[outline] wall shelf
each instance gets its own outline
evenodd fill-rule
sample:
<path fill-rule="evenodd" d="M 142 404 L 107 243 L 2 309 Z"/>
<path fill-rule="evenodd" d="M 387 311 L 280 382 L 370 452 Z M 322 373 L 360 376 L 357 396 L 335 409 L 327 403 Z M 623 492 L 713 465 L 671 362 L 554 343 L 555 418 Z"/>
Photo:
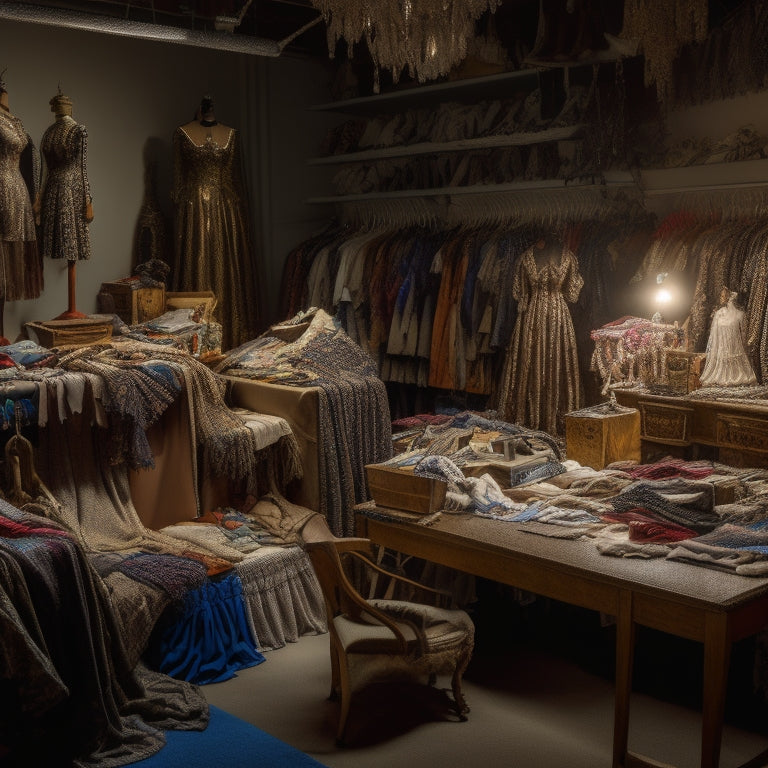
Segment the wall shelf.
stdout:
<path fill-rule="evenodd" d="M 736 191 L 764 187 L 768 187 L 768 158 L 724 163 L 714 163 L 663 169 L 647 169 L 640 173 L 640 187 L 645 195 L 656 196 L 701 192 Z"/>
<path fill-rule="evenodd" d="M 530 90 L 538 86 L 540 69 L 536 68 L 529 68 L 476 78 L 443 82 L 438 84 L 405 88 L 371 96 L 343 100 L 315 105 L 308 108 L 313 111 L 326 111 L 368 116 L 403 110 L 417 106 L 425 106 L 452 100 L 474 103 L 487 99 L 496 99 L 508 96 L 520 90 Z"/>
<path fill-rule="evenodd" d="M 528 145 L 546 143 L 573 138 L 582 133 L 584 126 L 577 125 L 546 129 L 541 131 L 489 136 L 446 142 L 423 142 L 418 144 L 393 146 L 310 159 L 308 163 L 312 165 L 325 165 L 371 161 L 383 159 L 452 152 Z"/>
<path fill-rule="evenodd" d="M 617 171 L 604 174 L 603 181 L 593 181 L 585 182 L 554 179 L 496 184 L 492 184 L 407 190 L 399 190 L 309 198 L 305 202 L 309 204 L 327 204 L 370 201 L 403 198 L 452 197 L 464 195 L 492 194 L 522 192 L 557 191 L 595 191 L 620 188 L 636 188 L 636 184 L 630 172 Z"/>

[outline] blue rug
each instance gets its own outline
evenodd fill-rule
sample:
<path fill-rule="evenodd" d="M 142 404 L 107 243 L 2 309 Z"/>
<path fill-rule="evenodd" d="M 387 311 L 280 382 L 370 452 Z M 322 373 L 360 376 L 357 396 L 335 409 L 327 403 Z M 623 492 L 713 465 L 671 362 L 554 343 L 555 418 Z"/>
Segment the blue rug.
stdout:
<path fill-rule="evenodd" d="M 151 757 L 131 765 L 139 768 L 324 768 L 324 766 L 308 755 L 246 722 L 214 706 L 210 706 L 210 722 L 205 731 L 182 731 L 170 730 L 165 732 L 167 743 L 160 751 Z"/>

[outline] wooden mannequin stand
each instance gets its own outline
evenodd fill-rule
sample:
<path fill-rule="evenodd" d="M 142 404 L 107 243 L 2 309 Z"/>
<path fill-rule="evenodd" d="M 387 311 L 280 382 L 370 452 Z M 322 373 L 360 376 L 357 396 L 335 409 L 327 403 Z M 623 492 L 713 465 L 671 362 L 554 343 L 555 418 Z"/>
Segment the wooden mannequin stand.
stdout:
<path fill-rule="evenodd" d="M 78 311 L 76 307 L 75 291 L 76 279 L 76 262 L 72 259 L 68 264 L 68 309 L 52 320 L 40 322 L 29 322 L 24 325 L 27 331 L 31 331 L 42 346 L 50 348 L 70 348 L 103 343 L 108 343 L 112 335 L 112 324 L 110 320 L 95 318 Z"/>
<path fill-rule="evenodd" d="M 73 260 L 68 260 L 68 309 L 54 319 L 59 320 L 85 319 L 89 316 L 76 310 L 76 262 Z"/>

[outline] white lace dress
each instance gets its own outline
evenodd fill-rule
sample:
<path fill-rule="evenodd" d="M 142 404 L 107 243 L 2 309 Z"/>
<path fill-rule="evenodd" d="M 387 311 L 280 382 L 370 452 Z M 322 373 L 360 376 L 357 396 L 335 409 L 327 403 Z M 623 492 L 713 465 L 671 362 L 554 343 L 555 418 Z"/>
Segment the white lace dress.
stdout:
<path fill-rule="evenodd" d="M 735 306 L 731 297 L 726 305 L 717 310 L 713 317 L 707 348 L 706 362 L 700 378 L 701 386 L 753 386 L 758 384 L 744 345 L 744 312 Z"/>

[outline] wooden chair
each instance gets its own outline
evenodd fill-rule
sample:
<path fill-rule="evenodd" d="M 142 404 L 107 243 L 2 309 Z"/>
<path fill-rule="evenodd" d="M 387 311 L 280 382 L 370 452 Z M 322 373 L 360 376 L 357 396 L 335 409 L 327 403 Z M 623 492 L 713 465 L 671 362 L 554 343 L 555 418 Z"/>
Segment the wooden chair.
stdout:
<path fill-rule="evenodd" d="M 412 590 L 423 590 L 429 593 L 444 594 L 382 568 L 371 559 L 372 547 L 370 540 L 361 538 L 338 538 L 332 535 L 323 518 L 319 514 L 303 527 L 303 545 L 311 561 L 325 598 L 330 644 L 332 680 L 330 699 L 341 700 L 336 743 L 343 744 L 353 691 L 378 680 L 427 674 L 430 686 L 440 674 L 452 674 L 453 707 L 460 720 L 465 720 L 468 709 L 461 690 L 462 677 L 470 659 L 474 644 L 474 624 L 464 610 L 442 608 L 409 600 L 365 598 L 353 585 L 350 575 L 351 566 L 394 580 Z"/>

